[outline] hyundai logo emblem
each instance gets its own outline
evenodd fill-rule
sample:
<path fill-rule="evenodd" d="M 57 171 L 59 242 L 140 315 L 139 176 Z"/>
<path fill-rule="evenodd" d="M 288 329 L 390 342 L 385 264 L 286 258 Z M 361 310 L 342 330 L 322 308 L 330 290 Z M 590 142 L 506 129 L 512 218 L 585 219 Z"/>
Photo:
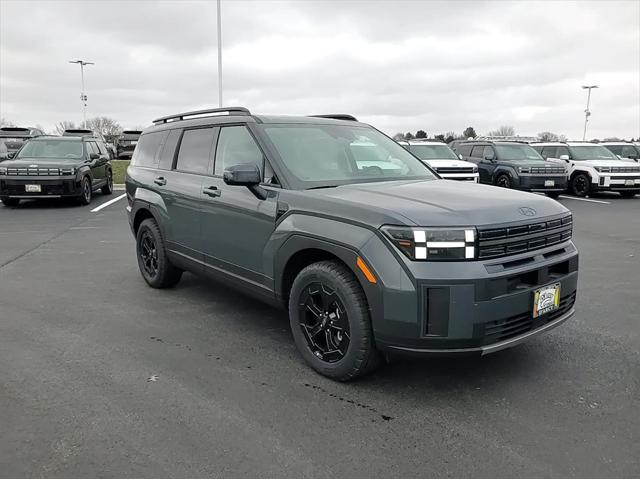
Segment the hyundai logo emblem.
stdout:
<path fill-rule="evenodd" d="M 518 210 L 520 214 L 524 215 L 525 216 L 533 216 L 537 213 L 535 209 L 528 207 L 520 207 Z"/>

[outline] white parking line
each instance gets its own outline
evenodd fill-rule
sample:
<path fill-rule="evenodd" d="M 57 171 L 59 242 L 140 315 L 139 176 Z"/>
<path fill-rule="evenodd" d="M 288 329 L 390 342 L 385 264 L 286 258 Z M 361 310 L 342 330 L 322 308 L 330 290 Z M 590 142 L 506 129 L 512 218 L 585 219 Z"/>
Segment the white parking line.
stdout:
<path fill-rule="evenodd" d="M 116 202 L 120 200 L 126 196 L 126 193 L 125 193 L 104 203 L 97 207 L 91 210 L 91 212 L 97 212 Z"/>
<path fill-rule="evenodd" d="M 560 194 L 559 198 L 569 199 L 574 200 L 588 202 L 602 204 L 610 204 L 610 202 L 604 202 L 606 201 L 588 199 L 584 198 L 561 195 Z"/>

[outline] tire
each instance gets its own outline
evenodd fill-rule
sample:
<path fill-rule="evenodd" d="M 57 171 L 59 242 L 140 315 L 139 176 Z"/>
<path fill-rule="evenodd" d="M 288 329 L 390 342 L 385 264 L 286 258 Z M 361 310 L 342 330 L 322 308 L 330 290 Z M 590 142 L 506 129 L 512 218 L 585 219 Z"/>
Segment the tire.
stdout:
<path fill-rule="evenodd" d="M 111 195 L 113 192 L 113 175 L 111 170 L 107 170 L 107 184 L 101 188 L 101 193 L 104 195 Z"/>
<path fill-rule="evenodd" d="M 92 189 L 91 182 L 88 176 L 83 176 L 81 183 L 81 192 L 79 198 L 78 196 L 78 201 L 80 205 L 90 205 L 92 198 Z"/>
<path fill-rule="evenodd" d="M 154 219 L 149 218 L 142 222 L 136 234 L 136 253 L 139 269 L 144 279 L 149 286 L 160 289 L 174 286 L 180 281 L 183 271 L 175 267 L 170 261 L 167 255 L 165 244 L 158 225 Z"/>
<path fill-rule="evenodd" d="M 503 173 L 503 174 L 498 175 L 496 179 L 496 186 L 497 186 L 505 188 L 511 188 L 511 181 L 509 175 Z"/>
<path fill-rule="evenodd" d="M 19 205 L 21 199 L 15 198 L 2 197 L 1 200 L 4 205 L 8 207 L 15 207 Z"/>
<path fill-rule="evenodd" d="M 560 196 L 561 192 L 549 192 L 545 194 L 551 198 L 556 199 Z"/>
<path fill-rule="evenodd" d="M 621 191 L 620 194 L 623 198 L 629 199 L 630 198 L 634 198 L 635 195 L 639 193 L 636 192 L 634 191 Z"/>
<path fill-rule="evenodd" d="M 587 196 L 590 191 L 590 177 L 584 173 L 580 173 L 571 178 L 570 187 L 571 192 L 574 196 L 583 197 Z"/>
<path fill-rule="evenodd" d="M 296 346 L 304 359 L 314 370 L 325 376 L 338 381 L 348 381 L 372 372 L 380 363 L 381 357 L 376 348 L 366 298 L 361 286 L 351 271 L 337 261 L 322 261 L 308 266 L 301 271 L 295 279 L 290 293 L 289 306 L 290 325 Z"/>

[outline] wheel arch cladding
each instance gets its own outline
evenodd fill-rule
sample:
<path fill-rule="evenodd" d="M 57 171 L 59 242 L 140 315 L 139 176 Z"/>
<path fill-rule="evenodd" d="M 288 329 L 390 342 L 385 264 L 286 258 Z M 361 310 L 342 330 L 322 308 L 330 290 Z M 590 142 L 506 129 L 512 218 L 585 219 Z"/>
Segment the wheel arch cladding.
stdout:
<path fill-rule="evenodd" d="M 140 207 L 136 212 L 134 217 L 133 228 L 135 234 L 137 234 L 139 228 L 142 222 L 147 219 L 155 219 L 155 217 L 149 209 L 145 207 Z"/>

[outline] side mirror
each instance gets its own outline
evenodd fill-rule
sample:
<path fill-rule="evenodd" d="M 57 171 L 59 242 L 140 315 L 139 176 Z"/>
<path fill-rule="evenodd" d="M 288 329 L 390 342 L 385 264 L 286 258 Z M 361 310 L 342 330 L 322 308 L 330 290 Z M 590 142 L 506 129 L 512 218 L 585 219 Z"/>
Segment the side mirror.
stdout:
<path fill-rule="evenodd" d="M 89 157 L 90 157 L 91 160 L 96 160 L 100 158 L 100 155 L 96 153 L 91 153 Z"/>
<path fill-rule="evenodd" d="M 484 159 L 488 161 L 493 162 L 495 158 L 494 157 L 493 155 L 486 155 L 485 154 Z"/>
<path fill-rule="evenodd" d="M 459 159 L 462 160 L 463 160 L 463 155 L 462 154 L 458 154 Z"/>
<path fill-rule="evenodd" d="M 13 159 L 15 156 L 15 152 L 11 152 L 7 154 L 6 158 L 9 159 Z"/>
<path fill-rule="evenodd" d="M 258 185 L 261 181 L 261 176 L 259 168 L 255 165 L 251 164 L 241 164 L 229 167 L 224 170 L 223 177 L 224 182 L 229 185 L 240 186 L 253 186 Z"/>
<path fill-rule="evenodd" d="M 569 162 L 570 158 L 569 155 L 563 154 L 565 155 L 560 155 L 559 159 L 564 161 Z"/>

